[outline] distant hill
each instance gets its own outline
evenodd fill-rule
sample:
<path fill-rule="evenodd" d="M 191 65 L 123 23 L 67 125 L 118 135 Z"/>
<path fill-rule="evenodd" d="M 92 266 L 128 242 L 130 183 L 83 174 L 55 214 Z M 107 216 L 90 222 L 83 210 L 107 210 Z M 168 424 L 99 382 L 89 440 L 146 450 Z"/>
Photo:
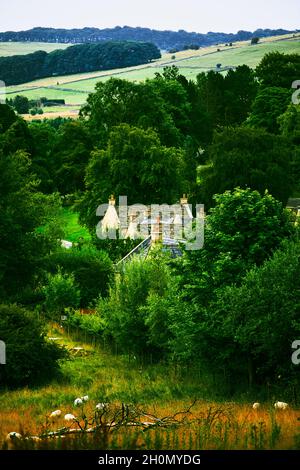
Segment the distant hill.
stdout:
<path fill-rule="evenodd" d="M 148 28 L 123 26 L 118 26 L 114 28 L 100 29 L 96 28 L 70 29 L 58 29 L 37 27 L 27 31 L 12 32 L 10 31 L 0 33 L 0 42 L 14 41 L 31 42 L 45 42 L 49 43 L 53 42 L 64 43 L 86 43 L 104 41 L 125 41 L 129 40 L 134 41 L 152 42 L 162 50 L 167 50 L 176 49 L 181 50 L 187 46 L 193 45 L 201 47 L 222 43 L 248 40 L 255 36 L 260 38 L 288 34 L 295 32 L 282 29 L 273 30 L 269 29 L 259 29 L 253 32 L 245 31 L 242 30 L 235 34 L 231 33 L 211 32 L 204 34 L 193 32 L 187 32 L 183 30 L 176 31 L 165 31 L 153 30 Z"/>

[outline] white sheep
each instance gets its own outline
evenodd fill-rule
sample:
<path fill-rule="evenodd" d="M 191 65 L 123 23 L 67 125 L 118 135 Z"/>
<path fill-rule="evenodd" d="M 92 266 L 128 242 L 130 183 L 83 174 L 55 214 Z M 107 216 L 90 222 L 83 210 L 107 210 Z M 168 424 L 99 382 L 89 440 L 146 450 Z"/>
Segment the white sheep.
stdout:
<path fill-rule="evenodd" d="M 66 414 L 64 417 L 64 420 L 70 422 L 68 421 L 72 421 L 76 420 L 76 418 L 73 414 L 68 413 L 70 414 Z"/>
<path fill-rule="evenodd" d="M 255 411 L 256 410 L 260 408 L 260 406 L 261 406 L 259 402 L 255 402 L 252 407 Z"/>
<path fill-rule="evenodd" d="M 108 403 L 99 403 L 96 405 L 96 409 L 100 411 L 101 410 L 103 410 L 108 407 Z"/>
<path fill-rule="evenodd" d="M 87 402 L 89 400 L 89 396 L 87 395 L 82 397 L 81 398 L 81 399 L 83 402 Z"/>
<path fill-rule="evenodd" d="M 288 408 L 288 404 L 284 402 L 278 401 L 275 403 L 274 404 L 274 408 L 276 409 L 280 409 L 284 410 Z"/>
<path fill-rule="evenodd" d="M 61 410 L 55 410 L 57 411 L 53 411 L 50 415 L 50 418 L 53 420 L 55 420 L 60 417 L 62 413 Z"/>
<path fill-rule="evenodd" d="M 19 433 L 15 432 L 11 432 L 7 435 L 6 440 L 6 441 L 10 442 L 11 441 L 22 439 L 22 435 Z"/>
<path fill-rule="evenodd" d="M 83 401 L 82 398 L 76 398 L 74 402 L 74 406 L 79 406 L 83 405 Z"/>

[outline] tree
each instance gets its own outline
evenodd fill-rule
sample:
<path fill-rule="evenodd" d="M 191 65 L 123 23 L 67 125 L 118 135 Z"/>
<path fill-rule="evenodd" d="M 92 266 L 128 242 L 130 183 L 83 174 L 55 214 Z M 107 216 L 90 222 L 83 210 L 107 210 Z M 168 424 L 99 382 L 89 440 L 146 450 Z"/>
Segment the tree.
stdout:
<path fill-rule="evenodd" d="M 16 115 L 11 107 L 5 104 L 0 104 L 0 135 L 8 130 L 13 123 L 18 119 Z"/>
<path fill-rule="evenodd" d="M 13 106 L 18 114 L 25 114 L 29 113 L 29 101 L 27 97 L 21 95 L 17 95 L 13 100 Z"/>
<path fill-rule="evenodd" d="M 100 316 L 104 317 L 106 328 L 106 334 L 113 338 L 123 351 L 142 354 L 149 353 L 159 356 L 166 346 L 168 335 L 168 323 L 167 316 L 162 313 L 163 307 L 160 301 L 167 296 L 170 285 L 170 273 L 166 258 L 159 252 L 153 252 L 145 261 L 137 257 L 127 263 L 112 285 L 108 299 L 100 300 L 97 309 Z"/>
<path fill-rule="evenodd" d="M 32 140 L 32 150 L 31 154 L 32 170 L 36 175 L 40 182 L 39 186 L 39 190 L 47 194 L 52 193 L 57 190 L 57 185 L 55 179 L 55 174 L 57 163 L 56 155 L 53 151 L 56 139 L 56 129 L 48 122 L 36 121 L 28 125 L 29 130 Z"/>
<path fill-rule="evenodd" d="M 6 305 L 2 304 L 0 307 L 0 339 L 6 343 L 6 353 L 7 361 L 6 365 L 1 367 L 0 373 L 1 381 L 1 386 L 15 387 L 26 386 L 37 384 L 51 380 L 59 371 L 58 360 L 65 356 L 64 350 L 52 342 L 47 341 L 45 328 L 35 315 L 23 309 L 16 305 Z"/>
<path fill-rule="evenodd" d="M 160 142 L 158 135 L 152 130 L 144 130 L 126 125 L 120 125 L 111 131 L 108 144 L 106 150 L 97 150 L 92 153 L 92 157 L 87 167 L 86 180 L 86 190 L 80 204 L 80 213 L 81 221 L 88 226 L 93 234 L 98 221 L 96 215 L 97 206 L 107 202 L 111 194 L 128 196 L 128 204 L 142 203 L 147 204 L 175 203 L 182 192 L 183 183 L 181 175 L 183 168 L 183 152 L 177 149 L 164 147 Z"/>
<path fill-rule="evenodd" d="M 281 87 L 290 89 L 294 80 L 299 80 L 300 72 L 300 58 L 299 54 L 283 54 L 279 52 L 272 52 L 265 55 L 256 69 L 256 75 L 263 86 L 270 87 Z"/>
<path fill-rule="evenodd" d="M 248 371 L 248 366 L 244 361 L 243 351 L 236 346 L 235 335 L 240 324 L 235 318 L 245 318 L 245 308 L 237 306 L 236 315 L 232 313 L 231 307 L 234 302 L 238 303 L 233 294 L 230 302 L 223 298 L 227 288 L 237 292 L 249 270 L 263 265 L 286 240 L 292 240 L 296 233 L 291 213 L 269 194 L 262 196 L 256 191 L 238 189 L 216 196 L 216 207 L 212 209 L 206 219 L 203 250 L 186 251 L 183 257 L 175 265 L 178 281 L 177 294 L 173 295 L 173 308 L 171 303 L 169 318 L 169 328 L 172 334 L 170 345 L 170 349 L 176 357 L 185 361 L 198 361 L 209 370 L 213 368 L 215 372 L 233 372 L 241 384 Z M 255 304 L 264 303 L 267 315 L 269 294 L 263 297 L 258 281 L 254 295 L 257 299 Z M 231 314 L 234 323 L 229 336 L 225 329 Z M 276 290 L 276 277 L 263 283 L 267 290 L 272 284 Z"/>
<path fill-rule="evenodd" d="M 218 291 L 215 300 L 208 311 L 206 324 L 202 326 L 209 342 L 214 345 L 213 350 L 209 348 L 203 352 L 215 367 L 227 367 L 235 381 L 240 382 L 242 377 L 248 376 L 249 384 L 258 383 L 273 382 L 279 375 L 285 385 L 285 394 L 289 392 L 287 385 L 291 379 L 298 377 L 297 372 L 291 361 L 291 346 L 294 340 L 299 337 L 300 330 L 298 305 L 300 300 L 300 290 L 298 284 L 294 280 L 299 278 L 300 270 L 299 260 L 300 252 L 299 243 L 286 242 L 282 249 L 275 252 L 272 258 L 268 260 L 260 267 L 253 268 L 246 276 L 239 287 L 235 286 L 227 287 Z"/>
<path fill-rule="evenodd" d="M 21 151 L 11 155 L 0 152 L 0 216 L 1 220 L 0 231 L 0 297 L 6 299 L 16 296 L 27 285 L 34 285 L 42 268 L 42 261 L 44 257 L 50 250 L 55 248 L 57 244 L 56 236 L 52 237 L 46 232 L 36 230 L 50 220 L 57 211 L 60 205 L 56 195 L 46 196 L 38 191 L 38 183 L 31 171 L 30 161 L 26 154 Z"/>
<path fill-rule="evenodd" d="M 225 77 L 218 72 L 211 71 L 207 73 L 202 73 L 197 76 L 197 84 L 201 100 L 210 119 L 214 127 L 227 125 L 241 124 L 247 117 L 251 109 L 251 106 L 257 92 L 257 84 L 254 73 L 248 66 L 244 65 L 236 68 L 236 70 L 230 70 Z"/>
<path fill-rule="evenodd" d="M 251 40 L 251 45 L 257 45 L 259 42 L 260 38 L 258 37 L 253 37 Z"/>
<path fill-rule="evenodd" d="M 250 113 L 253 102 L 257 94 L 258 86 L 255 76 L 254 71 L 246 65 L 238 66 L 235 70 L 229 70 L 225 78 L 224 89 L 225 87 L 225 123 L 227 126 L 231 125 L 242 124 L 246 119 Z"/>
<path fill-rule="evenodd" d="M 152 81 L 147 81 L 144 83 L 135 83 L 124 80 L 113 78 L 105 82 L 101 82 L 97 83 L 95 93 L 90 94 L 87 100 L 87 104 L 82 108 L 81 113 L 82 117 L 89 118 L 89 125 L 93 133 L 95 141 L 100 141 L 102 145 L 107 143 L 109 134 L 115 126 L 125 123 L 132 126 L 136 126 L 146 130 L 150 128 L 154 129 L 160 137 L 163 144 L 169 146 L 179 146 L 182 142 L 183 136 L 177 128 L 169 106 L 159 92 L 159 87 L 153 85 Z"/>
<path fill-rule="evenodd" d="M 280 129 L 281 134 L 292 139 L 295 144 L 300 144 L 300 111 L 299 106 L 290 104 L 286 111 L 278 118 L 278 122 Z"/>
<path fill-rule="evenodd" d="M 96 70 L 106 70 L 118 68 L 134 66 L 150 62 L 161 57 L 160 51 L 155 45 L 151 43 L 128 41 L 121 41 L 115 42 L 109 41 L 97 42 L 93 42 L 89 44 L 79 44 L 68 47 L 63 50 L 55 50 L 49 53 L 40 50 L 30 54 L 0 57 L 0 75 L 7 85 L 16 85 L 22 83 L 29 82 L 39 78 L 56 75 L 60 75 L 73 74 L 81 72 L 90 72 Z"/>
<path fill-rule="evenodd" d="M 214 194 L 233 189 L 238 186 L 259 191 L 262 196 L 267 190 L 276 198 L 285 204 L 293 192 L 294 183 L 291 172 L 291 163 L 293 156 L 289 140 L 281 136 L 275 136 L 259 129 L 252 129 L 245 127 L 227 129 L 215 134 L 214 140 L 207 153 L 207 160 L 206 165 L 199 168 L 198 181 L 201 200 L 210 208 Z"/>
<path fill-rule="evenodd" d="M 84 188 L 84 181 L 85 171 L 92 149 L 92 140 L 87 127 L 83 121 L 72 121 L 62 124 L 56 134 L 52 152 L 52 161 L 54 165 L 54 177 L 57 188 L 61 194 L 71 194 L 77 191 L 82 191 Z"/>
<path fill-rule="evenodd" d="M 225 125 L 225 81 L 223 75 L 217 72 L 211 71 L 207 73 L 200 73 L 197 77 L 197 85 L 199 92 L 204 108 L 210 119 L 214 128 L 220 125 Z"/>
<path fill-rule="evenodd" d="M 259 91 L 253 104 L 252 111 L 247 122 L 250 126 L 257 128 L 262 128 L 272 133 L 279 133 L 279 126 L 278 119 L 286 110 L 291 98 L 291 91 L 283 88 L 273 87 L 269 87 L 267 88 L 263 88 Z"/>
<path fill-rule="evenodd" d="M 187 298 L 198 305 L 205 305 L 213 299 L 215 289 L 227 285 L 234 284 L 239 285 L 247 270 L 256 265 L 260 266 L 280 245 L 285 238 L 291 238 L 295 233 L 291 213 L 269 194 L 260 195 L 258 191 L 237 188 L 233 191 L 227 191 L 214 197 L 216 204 L 206 219 L 203 250 L 194 251 L 187 251 L 183 260 L 182 273 L 182 281 Z"/>
<path fill-rule="evenodd" d="M 73 248 L 70 250 L 60 249 L 50 255 L 49 260 L 49 265 L 48 269 L 53 273 L 59 273 L 59 267 L 63 269 L 64 273 L 74 277 L 74 281 L 80 290 L 80 307 L 87 308 L 96 299 L 100 296 L 104 297 L 107 295 L 110 278 L 112 274 L 112 264 L 106 252 L 98 250 L 92 246 L 84 246 L 80 248 Z"/>

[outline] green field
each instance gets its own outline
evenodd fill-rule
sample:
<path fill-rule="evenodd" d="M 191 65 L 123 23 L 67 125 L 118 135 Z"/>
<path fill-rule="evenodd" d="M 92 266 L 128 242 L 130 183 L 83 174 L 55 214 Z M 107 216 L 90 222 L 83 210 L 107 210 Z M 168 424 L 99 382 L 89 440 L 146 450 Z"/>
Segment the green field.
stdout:
<path fill-rule="evenodd" d="M 74 212 L 69 208 L 61 208 L 60 221 L 64 229 L 64 236 L 66 240 L 73 242 L 78 242 L 81 237 L 85 240 L 90 240 L 90 235 L 87 229 L 79 224 L 79 218 L 78 213 Z"/>
<path fill-rule="evenodd" d="M 65 49 L 71 45 L 69 44 L 54 43 L 34 42 L 0 42 L 0 57 L 2 56 L 23 55 L 35 52 L 41 50 L 47 52 L 51 52 L 58 49 Z"/>
<path fill-rule="evenodd" d="M 124 69 L 118 69 L 102 72 L 96 72 L 60 77 L 51 77 L 16 86 L 7 87 L 8 98 L 12 98 L 18 94 L 24 95 L 31 99 L 37 99 L 43 97 L 50 99 L 65 99 L 67 105 L 72 105 L 73 109 L 79 109 L 86 101 L 88 94 L 93 91 L 97 82 L 107 80 L 112 77 L 118 77 L 133 81 L 140 81 L 154 77 L 156 72 L 162 72 L 165 65 L 175 65 L 179 68 L 181 73 L 190 79 L 195 79 L 200 72 L 214 70 L 219 62 L 224 67 L 234 67 L 245 64 L 253 68 L 257 66 L 266 53 L 277 51 L 284 53 L 300 53 L 300 35 L 295 38 L 269 38 L 262 40 L 260 44 L 253 46 L 249 45 L 249 41 L 233 44 L 233 47 L 215 46 L 203 48 L 198 51 L 183 51 L 175 54 L 175 58 L 170 54 L 166 54 L 159 60 L 149 65 L 145 65 Z M 29 43 L 23 46 L 34 47 Z M 48 47 L 55 45 L 43 44 Z M 66 45 L 59 45 L 65 48 Z M 69 111 L 66 106 L 65 111 Z"/>
<path fill-rule="evenodd" d="M 62 207 L 57 217 L 57 222 L 56 220 L 57 225 L 63 229 L 63 239 L 75 243 L 80 241 L 80 239 L 87 240 L 87 241 L 91 239 L 90 234 L 85 226 L 80 225 L 79 220 L 79 214 L 68 207 Z M 45 226 L 38 228 L 39 232 L 43 233 L 45 230 Z"/>

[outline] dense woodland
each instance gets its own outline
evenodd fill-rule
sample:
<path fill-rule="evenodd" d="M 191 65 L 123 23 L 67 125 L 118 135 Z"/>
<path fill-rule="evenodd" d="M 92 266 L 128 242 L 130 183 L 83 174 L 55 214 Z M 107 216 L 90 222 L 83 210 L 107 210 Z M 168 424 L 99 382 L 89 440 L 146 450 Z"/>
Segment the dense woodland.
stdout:
<path fill-rule="evenodd" d="M 300 77 L 300 56 L 272 53 L 265 56 L 255 71 L 244 65 L 223 75 L 215 72 L 199 74 L 196 81 L 186 80 L 176 67 L 168 68 L 154 78 L 138 84 L 115 78 L 97 84 L 77 120 L 60 119 L 27 123 L 7 105 L 0 105 L 0 300 L 0 335 L 13 349 L 18 338 L 9 318 L 17 318 L 25 330 L 39 331 L 42 327 L 36 318 L 57 319 L 64 313 L 68 315 L 68 324 L 118 346 L 119 350 L 157 361 L 162 360 L 177 364 L 198 364 L 222 378 L 225 394 L 250 387 L 278 386 L 278 375 L 287 396 L 297 385 L 297 367 L 291 363 L 291 344 L 300 334 L 299 301 L 300 248 L 294 214 L 285 208 L 288 198 L 300 195 L 300 106 L 292 103 L 292 82 Z M 124 240 L 101 241 L 96 239 L 96 210 L 99 204 L 106 203 L 110 195 L 127 195 L 129 203 L 176 203 L 183 192 L 188 194 L 190 202 L 206 203 L 205 245 L 202 250 L 184 252 L 183 256 L 172 261 L 158 249 L 144 261 L 137 259 L 129 263 L 116 278 L 113 274 L 113 263 L 120 260 L 131 248 Z M 56 367 L 49 368 L 49 356 L 57 363 L 60 352 L 53 346 L 52 352 L 32 336 L 14 356 L 18 367 L 8 363 L 1 380 L 10 385 L 28 384 L 36 379 L 35 367 L 52 372 Z M 59 210 L 63 201 L 69 201 L 80 215 L 80 220 L 90 231 L 92 241 L 84 241 L 67 252 L 58 241 L 64 237 L 64 227 L 59 224 Z M 30 346 L 33 365 L 29 372 L 21 358 Z M 95 309 L 95 315 L 83 316 L 75 312 L 79 307 Z M 48 360 L 44 365 L 40 360 L 45 354 Z"/>
<path fill-rule="evenodd" d="M 65 75 L 78 73 L 113 69 L 141 65 L 152 61 L 161 57 L 160 52 L 156 46 L 151 43 L 133 42 L 134 41 L 112 42 L 108 41 L 95 44 L 84 44 L 71 46 L 64 50 L 56 50 L 50 53 L 43 51 L 39 51 L 25 55 L 19 55 L 7 57 L 0 57 L 0 75 L 2 80 L 8 85 L 14 85 L 31 81 L 40 78 L 56 75 Z"/>
<path fill-rule="evenodd" d="M 183 30 L 176 31 L 165 31 L 153 30 L 148 28 L 123 26 L 123 27 L 118 26 L 114 28 L 100 29 L 94 28 L 72 29 L 58 29 L 37 27 L 27 31 L 14 32 L 10 31 L 0 33 L 0 41 L 27 41 L 48 42 L 71 43 L 100 42 L 98 41 L 137 41 L 152 42 L 158 47 L 163 50 L 178 49 L 184 49 L 186 45 L 191 44 L 199 46 L 204 46 L 228 42 L 249 40 L 253 37 L 259 37 L 259 38 L 286 34 L 292 32 L 287 30 L 281 29 L 274 30 L 268 29 L 259 29 L 253 32 L 240 30 L 235 34 L 209 32 L 206 34 L 202 34 L 194 32 L 187 32 Z"/>

